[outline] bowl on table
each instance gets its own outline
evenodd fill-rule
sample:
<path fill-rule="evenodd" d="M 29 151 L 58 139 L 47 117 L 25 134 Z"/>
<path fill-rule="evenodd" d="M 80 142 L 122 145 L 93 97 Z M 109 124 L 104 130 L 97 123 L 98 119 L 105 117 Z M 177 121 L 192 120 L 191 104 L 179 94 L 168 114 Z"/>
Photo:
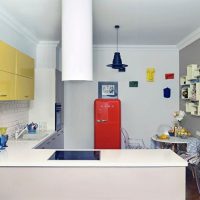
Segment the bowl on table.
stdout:
<path fill-rule="evenodd" d="M 168 131 L 170 137 L 174 137 L 175 136 L 174 132 L 170 131 Z"/>

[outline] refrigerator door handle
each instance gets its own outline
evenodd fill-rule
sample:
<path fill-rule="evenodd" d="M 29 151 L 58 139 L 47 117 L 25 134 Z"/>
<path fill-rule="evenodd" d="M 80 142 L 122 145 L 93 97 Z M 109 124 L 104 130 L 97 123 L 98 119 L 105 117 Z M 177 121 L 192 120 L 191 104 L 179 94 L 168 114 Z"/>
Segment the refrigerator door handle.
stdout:
<path fill-rule="evenodd" d="M 97 123 L 100 123 L 107 122 L 107 120 L 96 120 Z"/>

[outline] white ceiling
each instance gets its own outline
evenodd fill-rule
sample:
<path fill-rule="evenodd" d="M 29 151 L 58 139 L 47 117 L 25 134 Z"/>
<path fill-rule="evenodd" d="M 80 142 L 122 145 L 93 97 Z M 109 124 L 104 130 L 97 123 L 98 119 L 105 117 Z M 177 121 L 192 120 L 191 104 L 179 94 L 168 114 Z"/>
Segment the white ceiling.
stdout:
<path fill-rule="evenodd" d="M 160 44 L 167 45 L 172 45 L 176 44 L 185 37 L 189 34 L 195 30 L 200 27 L 200 0 L 94 0 L 94 42 L 97 44 L 111 44 L 115 43 L 115 34 L 113 26 L 117 24 L 121 25 L 120 32 L 120 40 L 119 38 L 121 44 L 126 44 L 145 45 L 152 44 L 156 45 Z"/>
<path fill-rule="evenodd" d="M 60 40 L 61 36 L 61 0 L 0 0 L 0 6 L 18 21 L 37 37 L 40 40 L 51 40 L 55 41 Z"/>
<path fill-rule="evenodd" d="M 116 40 L 115 35 L 114 25 L 117 24 L 121 25 L 119 39 L 120 44 L 137 45 L 146 45 L 150 44 L 157 45 L 175 45 L 192 32 L 200 27 L 200 0 L 93 0 L 93 16 L 94 38 L 94 44 L 115 44 Z M 61 0 L 0 0 L 0 6 L 17 20 L 36 36 L 40 40 L 61 40 Z"/>

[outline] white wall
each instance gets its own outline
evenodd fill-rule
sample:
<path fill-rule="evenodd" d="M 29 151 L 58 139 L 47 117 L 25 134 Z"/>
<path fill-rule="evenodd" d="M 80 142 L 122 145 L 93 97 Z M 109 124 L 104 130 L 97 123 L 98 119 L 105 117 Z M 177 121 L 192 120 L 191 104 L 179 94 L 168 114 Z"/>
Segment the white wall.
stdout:
<path fill-rule="evenodd" d="M 58 43 L 53 41 L 41 41 L 37 46 L 36 58 L 35 79 L 35 96 L 34 101 L 30 101 L 29 120 L 33 121 L 38 123 L 43 122 L 47 124 L 47 129 L 52 130 L 56 129 L 55 128 L 55 112 L 56 90 L 56 48 Z"/>
<path fill-rule="evenodd" d="M 35 96 L 34 101 L 30 101 L 29 120 L 31 122 L 38 122 L 36 123 L 45 122 L 47 125 L 47 129 L 52 130 L 56 129 L 55 128 L 55 69 L 37 68 L 35 70 L 36 77 L 35 75 Z"/>
<path fill-rule="evenodd" d="M 19 129 L 18 128 L 19 125 L 23 127 L 28 123 L 28 117 L 29 105 L 29 101 L 0 101 L 0 127 L 7 127 L 7 131 L 6 133 L 10 136 L 14 136 L 15 131 Z"/>
<path fill-rule="evenodd" d="M 93 148 L 94 133 L 93 132 L 93 104 L 94 100 L 98 95 L 98 91 L 97 87 L 98 81 L 118 81 L 119 89 L 119 98 L 122 103 L 122 127 L 126 128 L 131 137 L 140 138 L 144 138 L 146 144 L 150 144 L 150 139 L 152 135 L 156 134 L 157 128 L 162 124 L 171 124 L 172 120 L 172 114 L 174 111 L 179 109 L 179 58 L 178 50 L 172 46 L 163 46 L 155 47 L 125 47 L 120 49 L 123 62 L 129 65 L 125 73 L 121 73 L 105 66 L 112 62 L 114 49 L 110 48 L 94 48 L 94 82 L 65 82 L 65 119 L 64 123 L 65 141 L 65 148 Z M 155 82 L 153 83 L 146 82 L 146 68 L 152 66 L 156 67 Z M 172 90 L 172 95 L 170 99 L 163 98 L 163 88 L 170 87 Z M 175 72 L 175 80 L 164 80 L 164 73 Z M 139 81 L 139 88 L 129 88 L 129 81 L 133 81 Z"/>

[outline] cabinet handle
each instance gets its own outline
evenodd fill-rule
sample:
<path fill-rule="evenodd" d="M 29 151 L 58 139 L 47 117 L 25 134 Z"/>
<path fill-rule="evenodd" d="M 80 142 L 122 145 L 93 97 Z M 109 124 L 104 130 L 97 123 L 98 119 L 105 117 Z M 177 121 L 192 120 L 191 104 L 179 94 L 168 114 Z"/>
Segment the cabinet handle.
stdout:
<path fill-rule="evenodd" d="M 52 141 L 56 139 L 54 138 L 52 138 Z"/>
<path fill-rule="evenodd" d="M 62 135 L 60 134 L 60 133 L 56 135 L 58 136 Z"/>
<path fill-rule="evenodd" d="M 23 96 L 26 98 L 30 97 L 26 95 L 27 96 Z"/>
<path fill-rule="evenodd" d="M 2 95 L 0 95 L 0 97 L 6 97 L 8 95 L 4 94 Z"/>

